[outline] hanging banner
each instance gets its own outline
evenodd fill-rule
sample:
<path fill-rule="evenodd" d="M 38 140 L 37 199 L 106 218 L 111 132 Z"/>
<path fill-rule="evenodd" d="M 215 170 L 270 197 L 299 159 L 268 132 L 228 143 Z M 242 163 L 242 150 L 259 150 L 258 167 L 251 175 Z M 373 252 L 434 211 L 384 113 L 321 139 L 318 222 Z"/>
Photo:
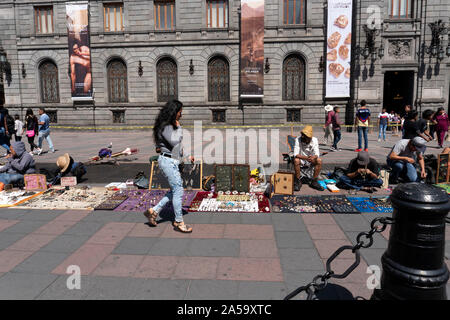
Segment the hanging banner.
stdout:
<path fill-rule="evenodd" d="M 350 97 L 350 91 L 351 50 L 352 26 L 352 0 L 328 0 L 328 12 L 327 35 L 327 55 L 326 59 L 327 63 L 326 74 L 326 98 Z"/>
<path fill-rule="evenodd" d="M 92 84 L 91 61 L 90 46 L 88 2 L 73 2 L 71 3 L 66 3 L 66 13 L 68 36 L 68 41 L 69 61 L 71 86 L 72 100 L 92 100 Z"/>
<path fill-rule="evenodd" d="M 242 98 L 263 97 L 264 73 L 263 74 L 264 56 L 264 0 L 241 0 L 241 51 L 240 56 L 241 60 L 240 81 L 240 93 Z"/>

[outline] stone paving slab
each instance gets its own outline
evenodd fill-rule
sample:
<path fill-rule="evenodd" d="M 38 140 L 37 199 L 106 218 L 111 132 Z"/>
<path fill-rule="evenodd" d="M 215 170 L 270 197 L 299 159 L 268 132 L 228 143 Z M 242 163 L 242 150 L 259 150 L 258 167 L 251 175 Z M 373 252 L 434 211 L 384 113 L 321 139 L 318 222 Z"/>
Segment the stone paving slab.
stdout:
<path fill-rule="evenodd" d="M 149 227 L 144 216 L 137 215 L 142 220 L 124 219 L 128 214 L 120 214 L 111 220 L 112 214 L 101 212 L 97 219 L 92 219 L 93 212 L 73 211 L 62 211 L 51 219 L 42 218 L 45 213 L 38 209 L 21 215 L 37 215 L 35 219 L 23 220 L 22 216 L 4 215 L 8 218 L 0 218 L 1 225 L 9 226 L 0 231 L 0 297 L 26 299 L 264 299 L 281 299 L 291 291 L 310 282 L 318 274 L 324 274 L 326 259 L 341 245 L 353 243 L 359 232 L 368 230 L 371 219 L 382 215 L 279 214 L 259 215 L 218 213 L 205 215 L 197 214 L 185 216 L 186 222 L 194 227 L 193 234 L 182 234 L 174 231 L 170 222 L 163 222 L 155 228 Z M 362 263 L 347 279 L 332 282 L 349 289 L 355 294 L 370 299 L 371 291 L 367 289 L 365 283 L 369 275 L 366 271 L 368 265 L 381 265 L 380 258 L 387 247 L 386 234 L 374 236 L 375 242 L 373 248 L 361 249 Z M 70 275 L 66 273 L 68 265 L 78 265 L 81 269 L 81 290 L 68 290 L 66 282 Z M 335 270 L 342 270 L 352 263 L 353 255 L 349 252 L 345 252 L 332 263 Z M 18 274 L 35 283 L 27 285 L 22 280 L 16 281 Z M 11 292 L 4 291 L 2 283 L 12 287 Z M 197 222 L 191 222 L 190 217 L 198 218 Z M 12 209 L 0 209 L 2 213 Z"/>

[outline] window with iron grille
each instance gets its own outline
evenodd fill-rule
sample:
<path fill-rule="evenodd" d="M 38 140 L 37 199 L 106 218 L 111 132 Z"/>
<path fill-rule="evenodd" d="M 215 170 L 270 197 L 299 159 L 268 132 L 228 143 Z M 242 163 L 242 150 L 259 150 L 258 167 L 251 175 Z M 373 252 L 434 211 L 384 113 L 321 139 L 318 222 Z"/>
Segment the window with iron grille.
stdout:
<path fill-rule="evenodd" d="M 43 34 L 52 33 L 54 32 L 53 19 L 53 7 L 51 6 L 39 6 L 34 8 L 35 14 L 35 29 L 36 33 Z"/>
<path fill-rule="evenodd" d="M 206 19 L 208 28 L 228 28 L 228 0 L 206 0 Z"/>
<path fill-rule="evenodd" d="M 208 101 L 230 101 L 229 86 L 229 64 L 224 58 L 220 57 L 213 57 L 208 64 Z"/>
<path fill-rule="evenodd" d="M 49 61 L 44 61 L 39 67 L 39 73 L 41 92 L 41 101 L 44 103 L 55 103 L 59 102 L 59 94 L 58 75 L 58 71 L 57 67 L 53 62 Z"/>
<path fill-rule="evenodd" d="M 226 110 L 212 110 L 213 122 L 226 122 Z"/>
<path fill-rule="evenodd" d="M 154 2 L 154 12 L 155 28 L 158 30 L 171 30 L 175 29 L 176 21 L 175 5 L 175 1 L 171 0 L 158 0 Z"/>
<path fill-rule="evenodd" d="M 306 0 L 283 0 L 284 4 L 283 11 L 283 23 L 286 24 L 290 25 L 301 24 L 305 24 L 306 8 Z"/>
<path fill-rule="evenodd" d="M 105 4 L 103 5 L 104 11 L 104 30 L 107 32 L 119 31 L 123 31 L 124 29 L 123 18 L 123 3 L 111 3 L 109 4 Z"/>
<path fill-rule="evenodd" d="M 114 110 L 113 112 L 112 110 L 113 119 L 113 123 L 125 123 L 125 110 Z"/>
<path fill-rule="evenodd" d="M 57 115 L 57 111 L 55 110 L 46 110 L 45 112 L 49 117 L 50 124 L 51 123 L 56 123 L 58 122 Z"/>
<path fill-rule="evenodd" d="M 127 68 L 124 62 L 118 59 L 110 61 L 107 67 L 108 84 L 109 96 L 109 102 L 128 102 L 127 91 Z"/>
<path fill-rule="evenodd" d="M 292 55 L 287 57 L 283 63 L 283 100 L 289 101 L 290 100 L 305 100 L 305 65 L 304 60 L 300 57 L 296 55 Z"/>
<path fill-rule="evenodd" d="M 174 61 L 170 58 L 165 58 L 160 60 L 157 64 L 157 96 L 159 102 L 164 102 L 168 101 L 172 99 L 177 99 L 178 96 L 177 91 L 177 67 Z"/>
<path fill-rule="evenodd" d="M 301 122 L 301 109 L 287 109 L 287 116 L 286 121 L 289 122 Z"/>
<path fill-rule="evenodd" d="M 389 17 L 392 18 L 411 18 L 412 8 L 412 0 L 388 0 L 389 6 L 388 4 L 388 9 Z"/>

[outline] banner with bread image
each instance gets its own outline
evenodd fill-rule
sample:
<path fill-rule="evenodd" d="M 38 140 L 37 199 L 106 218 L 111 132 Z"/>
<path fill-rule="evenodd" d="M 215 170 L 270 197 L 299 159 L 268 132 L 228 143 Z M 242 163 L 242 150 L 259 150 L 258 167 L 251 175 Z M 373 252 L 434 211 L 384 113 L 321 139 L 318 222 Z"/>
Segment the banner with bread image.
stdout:
<path fill-rule="evenodd" d="M 352 9 L 352 0 L 328 0 L 328 12 L 327 35 L 327 50 L 326 59 L 327 63 L 326 74 L 326 98 L 333 98 L 350 97 L 350 77 L 351 55 Z"/>

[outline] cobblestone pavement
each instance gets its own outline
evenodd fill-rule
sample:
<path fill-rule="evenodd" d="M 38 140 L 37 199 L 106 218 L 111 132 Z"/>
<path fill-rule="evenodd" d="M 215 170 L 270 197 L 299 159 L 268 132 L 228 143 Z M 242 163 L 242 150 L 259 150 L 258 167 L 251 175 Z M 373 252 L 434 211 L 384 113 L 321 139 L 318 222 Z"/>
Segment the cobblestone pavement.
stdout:
<path fill-rule="evenodd" d="M 85 211 L 29 210 L 9 208 L 0 210 L 0 299 L 211 299 L 215 300 L 240 299 L 281 299 L 297 287 L 309 283 L 315 275 L 325 272 L 325 261 L 339 246 L 354 243 L 358 232 L 370 230 L 370 220 L 386 214 L 273 214 L 193 213 L 185 214 L 185 221 L 193 226 L 194 232 L 188 235 L 175 232 L 169 222 L 163 221 L 155 229 L 148 226 L 143 214 L 102 211 Z M 361 264 L 349 277 L 333 282 L 346 288 L 355 296 L 370 298 L 372 292 L 366 286 L 368 265 L 380 265 L 380 259 L 387 246 L 389 227 L 384 233 L 375 235 L 374 244 L 371 248 L 361 250 L 362 257 Z M 81 271 L 81 289 L 68 290 L 67 284 L 70 274 L 66 272 L 69 265 L 78 265 Z M 342 271 L 352 263 L 352 256 L 346 253 L 332 264 L 335 271 Z M 450 267 L 450 242 L 446 241 L 446 264 Z M 450 227 L 446 228 L 446 239 L 450 239 Z"/>

